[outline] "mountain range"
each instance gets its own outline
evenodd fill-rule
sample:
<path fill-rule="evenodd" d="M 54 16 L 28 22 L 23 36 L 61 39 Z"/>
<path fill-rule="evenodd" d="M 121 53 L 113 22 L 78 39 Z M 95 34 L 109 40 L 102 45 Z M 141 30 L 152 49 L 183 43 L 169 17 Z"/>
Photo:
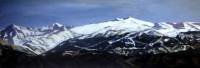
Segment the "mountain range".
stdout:
<path fill-rule="evenodd" d="M 130 17 L 128 18 L 118 18 L 115 20 L 108 21 L 92 24 L 82 26 L 72 27 L 68 27 L 58 23 L 51 25 L 39 28 L 24 27 L 12 24 L 0 31 L 0 40 L 2 40 L 9 44 L 15 50 L 23 52 L 30 54 L 39 55 L 51 54 L 70 55 L 76 55 L 88 53 L 95 54 L 113 54 L 129 56 L 129 55 L 144 54 L 152 54 L 167 53 L 171 53 L 181 51 L 185 51 L 189 49 L 196 49 L 200 43 L 200 23 L 196 22 L 165 22 L 155 23 L 144 21 Z"/>

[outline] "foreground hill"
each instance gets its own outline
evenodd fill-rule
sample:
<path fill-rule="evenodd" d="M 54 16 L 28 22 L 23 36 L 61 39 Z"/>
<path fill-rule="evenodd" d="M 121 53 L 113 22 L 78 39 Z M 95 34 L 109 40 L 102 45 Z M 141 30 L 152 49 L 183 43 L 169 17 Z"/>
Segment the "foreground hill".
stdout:
<path fill-rule="evenodd" d="M 200 50 L 189 50 L 181 52 L 172 53 L 168 54 L 164 53 L 166 54 L 147 55 L 128 56 L 112 55 L 108 54 L 104 54 L 98 55 L 88 54 L 73 56 L 50 55 L 44 56 L 31 56 L 21 52 L 15 51 L 9 48 L 2 48 L 2 47 L 0 48 L 5 50 L 3 50 L 3 54 L 0 57 L 0 68 L 199 68 L 200 66 Z"/>

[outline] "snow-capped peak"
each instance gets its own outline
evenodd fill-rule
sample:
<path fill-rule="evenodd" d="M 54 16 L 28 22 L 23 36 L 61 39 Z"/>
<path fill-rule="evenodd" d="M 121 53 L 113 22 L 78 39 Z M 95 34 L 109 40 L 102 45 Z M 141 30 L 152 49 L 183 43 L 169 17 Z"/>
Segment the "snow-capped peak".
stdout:
<path fill-rule="evenodd" d="M 53 27 L 62 27 L 65 26 L 59 23 L 55 23 L 54 22 Z"/>
<path fill-rule="evenodd" d="M 68 29 L 63 26 L 59 25 L 61 24 L 55 23 L 57 24 L 54 24 L 51 28 L 49 27 L 45 29 L 40 28 L 36 29 L 28 29 L 30 28 L 14 25 L 8 26 L 8 27 L 0 32 L 1 33 L 0 38 L 5 41 L 10 43 L 11 44 L 19 46 L 25 48 L 25 50 L 28 50 L 31 51 L 27 53 L 36 54 L 40 54 L 45 52 L 53 48 L 62 42 L 70 38 L 73 38 L 73 34 Z M 25 51 L 21 49 L 16 49 L 19 50 Z M 63 30 L 60 30 L 61 29 Z"/>
<path fill-rule="evenodd" d="M 59 23 L 54 23 L 54 24 L 47 26 L 45 26 L 38 29 L 41 31 L 53 31 L 51 30 L 55 31 L 56 30 L 61 31 L 68 30 L 66 29 L 68 28 L 63 25 Z"/>
<path fill-rule="evenodd" d="M 153 32 L 157 32 L 163 35 L 171 37 L 174 37 L 181 32 L 195 31 L 199 31 L 200 30 L 200 26 L 195 24 L 193 23 L 195 22 L 183 22 L 179 23 L 171 22 L 161 22 L 159 23 L 155 23 L 155 24 L 154 28 L 151 28 L 155 31 Z"/>
<path fill-rule="evenodd" d="M 123 32 L 126 32 L 139 31 L 147 29 L 153 27 L 154 25 L 153 23 L 140 20 L 130 17 L 125 19 L 120 19 L 118 18 L 117 20 L 104 22 L 95 24 L 91 24 L 83 26 L 81 26 L 70 29 L 76 33 L 85 35 L 95 33 L 99 34 L 103 34 L 107 32 L 108 31 L 119 31 L 123 30 Z"/>
<path fill-rule="evenodd" d="M 13 37 L 17 35 L 18 33 L 18 35 L 21 34 L 25 34 L 29 33 L 29 29 L 26 27 L 19 26 L 14 24 L 13 24 L 11 25 L 10 25 L 1 31 L 1 37 L 0 38 L 3 39 L 7 38 L 8 37 Z"/>
<path fill-rule="evenodd" d="M 11 29 L 16 30 L 20 30 L 21 26 L 15 25 L 16 24 L 12 24 L 10 25 L 5 29 Z"/>
<path fill-rule="evenodd" d="M 64 30 L 65 29 L 64 25 L 63 25 L 59 23 L 54 23 L 52 26 L 53 29 Z"/>
<path fill-rule="evenodd" d="M 116 18 L 117 21 L 125 20 L 123 18 Z"/>

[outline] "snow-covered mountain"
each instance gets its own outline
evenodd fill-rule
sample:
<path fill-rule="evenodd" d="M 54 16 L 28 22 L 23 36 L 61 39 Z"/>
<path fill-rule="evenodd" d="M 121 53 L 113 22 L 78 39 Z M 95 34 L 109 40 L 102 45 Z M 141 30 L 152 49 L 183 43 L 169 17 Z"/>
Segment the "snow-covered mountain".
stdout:
<path fill-rule="evenodd" d="M 181 32 L 195 31 L 199 31 L 200 30 L 200 26 L 199 23 L 193 22 L 187 22 L 177 23 L 173 23 L 167 22 L 169 23 L 165 22 L 160 22 L 162 23 L 156 23 L 156 26 L 155 24 L 154 29 L 153 27 L 150 31 L 154 30 L 152 31 L 157 32 L 165 36 L 174 37 Z"/>
<path fill-rule="evenodd" d="M 126 48 L 129 44 L 133 44 L 131 46 L 140 46 L 140 45 L 144 47 L 155 46 L 152 44 L 157 44 L 158 42 L 162 42 L 167 41 L 162 37 L 168 37 L 169 37 L 170 40 L 174 38 L 179 37 L 179 34 L 183 32 L 198 31 L 200 30 L 200 26 L 199 23 L 195 22 L 188 22 L 176 23 L 172 22 L 172 23 L 167 22 L 155 23 L 140 20 L 130 17 L 129 18 L 121 19 L 119 18 L 115 20 L 92 24 L 70 28 L 68 28 L 58 23 L 53 24 L 53 25 L 40 28 L 32 28 L 19 26 L 15 25 L 11 25 L 1 31 L 0 36 L 1 39 L 15 46 L 14 48 L 21 51 L 32 54 L 36 54 L 38 55 L 44 53 L 53 49 L 54 50 L 58 48 L 56 47 L 62 46 L 61 50 L 65 51 L 70 50 L 70 45 L 73 45 L 72 49 L 77 48 L 83 49 L 91 51 L 92 50 L 102 49 L 103 47 L 103 50 L 109 49 L 113 49 L 113 47 L 119 50 L 121 47 L 121 49 Z M 141 43 L 137 44 L 135 43 L 139 43 L 135 41 L 137 41 L 141 42 L 140 38 L 146 38 L 142 40 L 151 41 L 153 42 L 148 42 L 148 45 L 142 45 Z M 121 44 L 118 42 L 123 42 L 124 45 L 117 47 L 116 43 Z M 138 49 L 138 47 L 132 47 L 129 49 Z M 161 37 L 163 38 L 162 39 L 158 39 L 157 37 Z M 124 42 L 124 40 L 128 41 L 130 42 Z M 76 43 L 71 43 L 71 42 L 75 42 Z M 162 47 L 164 46 L 166 45 L 162 45 Z M 182 34 L 181 37 L 183 37 Z M 139 41 L 138 39 L 139 36 Z M 133 43 L 128 43 L 131 42 Z M 180 49 L 183 50 L 185 49 Z M 155 51 L 157 50 L 152 50 Z"/>
<path fill-rule="evenodd" d="M 60 24 L 56 23 L 51 26 L 44 27 L 40 28 L 31 28 L 14 25 L 11 25 L 6 28 L 5 29 L 1 31 L 1 39 L 4 40 L 13 45 L 16 45 L 16 49 L 21 51 L 26 50 L 28 50 L 29 51 L 25 51 L 30 53 L 33 54 L 37 54 L 37 55 L 45 52 L 53 48 L 63 41 L 67 40 L 68 39 L 73 38 L 73 35 L 71 31 L 64 26 Z M 23 50 L 21 48 L 25 48 Z M 20 48 L 18 48 L 19 46 Z"/>
<path fill-rule="evenodd" d="M 118 35 L 123 34 L 129 32 L 143 32 L 143 31 L 148 33 L 149 32 L 153 32 L 160 33 L 160 35 L 171 36 L 169 37 L 174 37 L 181 32 L 194 31 L 199 31 L 200 29 L 200 24 L 197 22 L 187 22 L 175 23 L 165 22 L 155 23 L 139 20 L 131 17 L 123 19 L 119 18 L 115 19 L 117 20 L 112 21 L 108 21 L 96 24 L 92 24 L 81 26 L 75 27 L 71 29 L 74 32 L 78 34 L 83 35 L 89 37 L 86 35 L 92 36 L 90 37 L 96 36 L 100 34 L 106 36 Z"/>
<path fill-rule="evenodd" d="M 114 35 L 118 35 L 128 32 L 136 32 L 141 31 L 152 28 L 154 25 L 153 23 L 140 20 L 130 17 L 129 18 L 123 19 L 117 18 L 117 19 L 112 21 L 108 21 L 96 24 L 92 24 L 81 26 L 75 27 L 71 29 L 74 32 L 80 35 L 85 35 L 80 38 L 89 37 L 93 37 L 99 35 L 103 35 L 107 37 L 110 36 Z"/>

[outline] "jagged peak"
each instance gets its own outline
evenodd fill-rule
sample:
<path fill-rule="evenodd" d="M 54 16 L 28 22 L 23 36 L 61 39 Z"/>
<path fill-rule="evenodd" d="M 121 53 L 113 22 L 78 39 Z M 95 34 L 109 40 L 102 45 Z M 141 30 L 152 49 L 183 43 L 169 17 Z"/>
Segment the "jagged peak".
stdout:
<path fill-rule="evenodd" d="M 128 20 L 137 21 L 144 21 L 130 16 L 126 18 L 124 18 L 124 20 Z"/>
<path fill-rule="evenodd" d="M 57 29 L 61 30 L 59 29 L 65 30 L 66 29 L 65 26 L 59 23 L 54 23 L 52 27 L 52 28 L 57 30 Z"/>
<path fill-rule="evenodd" d="M 26 27 L 21 26 L 14 24 L 10 24 L 12 25 L 9 25 L 5 28 L 2 30 L 1 31 L 11 32 L 16 31 L 17 31 L 17 32 L 28 28 Z"/>
<path fill-rule="evenodd" d="M 129 21 L 131 20 L 134 21 L 144 21 L 130 16 L 129 17 L 121 18 L 116 18 L 113 20 L 110 21 L 127 21 L 125 20 Z"/>
<path fill-rule="evenodd" d="M 10 25 L 6 28 L 11 29 L 18 29 L 18 30 L 22 27 L 14 24 L 12 24 Z"/>
<path fill-rule="evenodd" d="M 119 21 L 124 20 L 123 18 L 116 18 L 115 20 Z"/>
<path fill-rule="evenodd" d="M 114 19 L 113 21 L 125 21 L 125 20 L 139 20 L 139 19 L 134 18 L 130 16 L 125 18 L 116 18 L 116 19 Z M 112 20 L 111 21 L 112 21 Z"/>
<path fill-rule="evenodd" d="M 130 16 L 123 19 L 128 19 L 137 20 L 139 20 L 135 18 Z"/>
<path fill-rule="evenodd" d="M 53 24 L 53 27 L 63 27 L 63 25 L 59 23 L 57 23 L 57 22 Z"/>
<path fill-rule="evenodd" d="M 124 18 L 117 18 L 113 20 L 105 22 L 101 22 L 103 23 L 107 23 L 111 22 L 118 23 L 127 23 L 134 24 L 143 25 L 150 26 L 154 26 L 154 23 L 142 20 L 129 16 L 130 17 Z"/>
<path fill-rule="evenodd" d="M 154 23 L 142 20 L 129 16 L 130 17 L 124 18 L 123 22 L 124 20 L 125 22 L 126 23 L 132 23 L 139 24 L 143 25 L 154 26 Z"/>

